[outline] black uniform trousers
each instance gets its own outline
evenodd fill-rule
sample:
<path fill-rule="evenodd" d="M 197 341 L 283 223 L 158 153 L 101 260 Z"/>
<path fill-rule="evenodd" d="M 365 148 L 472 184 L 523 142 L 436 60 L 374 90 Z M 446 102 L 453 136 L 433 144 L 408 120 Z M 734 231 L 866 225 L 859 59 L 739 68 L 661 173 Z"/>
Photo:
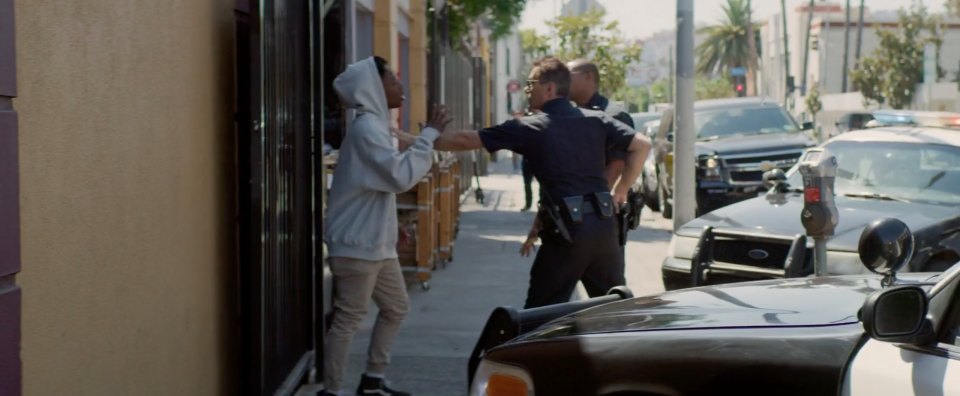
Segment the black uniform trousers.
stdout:
<path fill-rule="evenodd" d="M 532 183 L 533 177 L 534 177 L 531 171 L 526 158 L 523 158 L 521 165 L 522 169 L 522 175 L 524 184 L 525 202 L 525 208 L 530 208 L 533 202 Z"/>
<path fill-rule="evenodd" d="M 585 214 L 583 223 L 568 228 L 574 241 L 571 245 L 552 230 L 545 230 L 540 233 L 542 244 L 533 263 L 525 308 L 533 308 L 548 305 L 568 302 L 578 281 L 582 281 L 589 296 L 594 297 L 604 295 L 613 287 L 625 285 L 623 254 L 617 238 L 616 220 L 612 217 L 604 218 L 595 213 Z"/>

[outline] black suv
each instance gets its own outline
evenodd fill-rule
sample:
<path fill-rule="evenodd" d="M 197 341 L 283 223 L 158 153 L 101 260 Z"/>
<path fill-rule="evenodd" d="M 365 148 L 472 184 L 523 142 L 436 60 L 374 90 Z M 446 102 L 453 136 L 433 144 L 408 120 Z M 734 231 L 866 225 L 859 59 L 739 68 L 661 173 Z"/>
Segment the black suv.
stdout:
<path fill-rule="evenodd" d="M 766 98 L 743 98 L 697 101 L 694 106 L 695 127 L 697 139 L 695 146 L 696 153 L 697 213 L 701 215 L 723 206 L 756 196 L 762 190 L 762 176 L 765 171 L 776 167 L 785 171 L 792 167 L 805 149 L 817 144 L 805 131 L 811 128 L 807 122 L 802 129 L 787 112 L 773 100 Z M 672 218 L 673 194 L 673 142 L 674 130 L 673 109 L 664 112 L 654 144 L 657 174 L 659 183 L 658 194 L 661 212 L 665 218 Z"/>

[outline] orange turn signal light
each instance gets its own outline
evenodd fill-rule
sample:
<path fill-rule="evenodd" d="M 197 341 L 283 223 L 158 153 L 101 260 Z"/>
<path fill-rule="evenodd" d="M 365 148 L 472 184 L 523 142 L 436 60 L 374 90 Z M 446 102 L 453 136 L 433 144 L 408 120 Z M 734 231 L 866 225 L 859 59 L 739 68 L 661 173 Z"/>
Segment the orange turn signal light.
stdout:
<path fill-rule="evenodd" d="M 488 396 L 528 396 L 527 384 L 520 378 L 514 376 L 496 373 L 490 376 L 487 383 L 486 394 Z"/>

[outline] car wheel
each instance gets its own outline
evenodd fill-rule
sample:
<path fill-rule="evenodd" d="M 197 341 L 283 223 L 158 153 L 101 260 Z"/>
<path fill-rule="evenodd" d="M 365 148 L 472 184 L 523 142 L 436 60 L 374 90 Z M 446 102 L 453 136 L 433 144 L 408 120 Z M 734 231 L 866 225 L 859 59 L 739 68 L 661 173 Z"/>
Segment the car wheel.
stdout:
<path fill-rule="evenodd" d="M 690 280 L 682 278 L 670 276 L 663 276 L 662 280 L 664 285 L 665 291 L 670 291 L 682 289 L 690 287 Z"/>
<path fill-rule="evenodd" d="M 658 200 L 660 208 L 660 211 L 664 219 L 672 219 L 673 215 L 672 210 L 672 205 L 668 201 L 664 188 L 661 186 L 657 188 L 658 194 Z"/>
<path fill-rule="evenodd" d="M 651 188 L 646 181 L 643 184 L 643 192 L 645 199 L 645 203 L 648 208 L 653 211 L 658 212 L 660 211 L 660 201 L 659 196 L 658 187 Z"/>

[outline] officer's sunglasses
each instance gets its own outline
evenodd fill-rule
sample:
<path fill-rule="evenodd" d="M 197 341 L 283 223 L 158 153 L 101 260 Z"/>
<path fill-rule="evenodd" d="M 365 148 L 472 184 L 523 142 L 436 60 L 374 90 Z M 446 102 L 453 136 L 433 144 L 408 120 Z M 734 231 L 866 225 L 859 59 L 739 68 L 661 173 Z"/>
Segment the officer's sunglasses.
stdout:
<path fill-rule="evenodd" d="M 525 89 L 530 90 L 532 90 L 534 86 L 540 82 L 539 80 L 532 79 L 528 79 L 527 81 L 526 79 Z"/>

